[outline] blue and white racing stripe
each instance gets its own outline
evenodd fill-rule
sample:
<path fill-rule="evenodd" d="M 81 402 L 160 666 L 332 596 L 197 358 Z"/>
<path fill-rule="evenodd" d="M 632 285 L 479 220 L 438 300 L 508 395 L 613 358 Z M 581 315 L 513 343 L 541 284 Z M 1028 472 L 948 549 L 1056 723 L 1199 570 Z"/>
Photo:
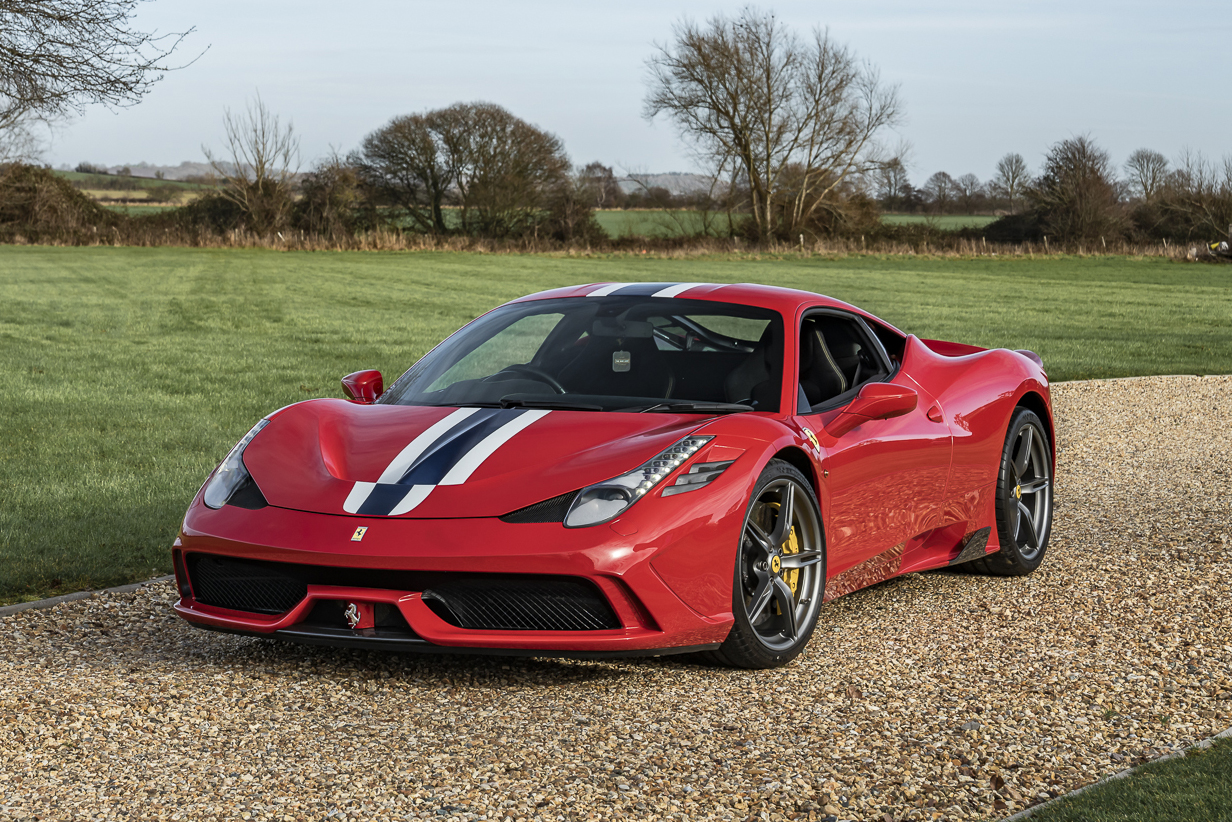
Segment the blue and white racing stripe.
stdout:
<path fill-rule="evenodd" d="M 409 512 L 425 500 L 435 487 L 463 484 L 485 460 L 516 434 L 548 414 L 549 410 L 459 408 L 431 426 L 409 443 L 390 463 L 375 482 L 356 482 L 342 506 L 347 513 L 371 516 L 395 516 Z"/>
<path fill-rule="evenodd" d="M 614 283 L 603 285 L 588 293 L 586 297 L 601 297 L 617 294 L 624 296 L 676 297 L 691 289 L 703 287 L 722 287 L 716 284 L 706 283 Z"/>

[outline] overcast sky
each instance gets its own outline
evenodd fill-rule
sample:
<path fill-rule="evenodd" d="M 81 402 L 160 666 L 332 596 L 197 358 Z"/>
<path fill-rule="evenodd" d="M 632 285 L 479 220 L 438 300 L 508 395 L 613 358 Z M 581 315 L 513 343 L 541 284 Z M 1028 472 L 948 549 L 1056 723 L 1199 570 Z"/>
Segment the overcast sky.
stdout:
<path fill-rule="evenodd" d="M 684 15 L 701 21 L 717 12 L 737 13 L 742 4 L 680 0 L 623 0 L 601 3 L 584 0 L 351 0 L 153 0 L 139 12 L 138 26 L 168 31 L 197 27 L 182 49 L 184 58 L 205 52 L 189 67 L 169 73 L 141 103 L 120 111 L 92 108 L 59 135 L 44 158 L 53 164 L 202 161 L 202 143 L 219 146 L 224 109 L 239 108 L 258 90 L 271 109 L 295 122 L 306 166 L 335 147 L 345 152 L 391 117 L 464 101 L 489 100 L 560 136 L 575 164 L 598 160 L 623 170 L 654 172 L 697 170 L 669 123 L 642 119 L 646 59 Z M 1051 142 L 1087 132 L 1120 163 L 1137 147 L 1151 147 L 1173 158 L 1186 146 L 1216 157 L 1232 152 L 1232 20 L 1225 0 L 1157 2 L 980 2 L 892 0 L 834 3 L 792 1 L 760 4 L 803 32 L 820 24 L 880 69 L 886 81 L 899 84 L 908 117 L 900 133 L 912 144 L 912 178 L 918 183 L 937 170 L 991 177 L 998 157 L 1017 150 L 1035 170 Z"/>

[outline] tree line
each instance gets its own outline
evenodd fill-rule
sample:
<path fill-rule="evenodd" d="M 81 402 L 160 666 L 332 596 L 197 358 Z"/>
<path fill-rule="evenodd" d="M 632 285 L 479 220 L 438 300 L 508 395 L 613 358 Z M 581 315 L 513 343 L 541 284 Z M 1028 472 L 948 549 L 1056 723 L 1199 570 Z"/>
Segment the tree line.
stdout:
<path fill-rule="evenodd" d="M 243 110 L 225 112 L 223 148 L 204 149 L 219 182 L 217 189 L 172 213 L 144 218 L 152 229 L 279 236 L 290 230 L 338 240 L 377 231 L 425 235 L 592 243 L 606 238 L 593 212 L 612 207 L 688 208 L 701 216 L 699 232 L 763 244 L 840 236 L 885 236 L 899 230 L 880 221 L 880 213 L 1004 213 L 983 232 L 992 240 L 1096 241 L 1222 236 L 1232 222 L 1232 157 L 1218 163 L 1191 152 L 1172 161 L 1147 148 L 1134 153 L 1120 170 L 1089 136 L 1072 137 L 1051 146 L 1036 174 L 1016 152 L 1003 156 L 991 181 L 938 171 L 917 188 L 911 183 L 904 144 L 891 144 L 904 115 L 897 87 L 883 82 L 877 69 L 819 27 L 804 35 L 784 25 L 770 12 L 747 7 L 735 16 L 717 15 L 702 23 L 683 20 L 649 58 L 643 117 L 670 121 L 710 184 L 684 197 L 646 185 L 628 192 L 601 161 L 575 168 L 559 137 L 491 102 L 471 102 L 394 116 L 351 148 L 301 170 L 298 134 L 258 97 Z M 134 30 L 131 20 L 138 0 L 49 0 L 7 7 L 0 47 L 9 57 L 0 66 L 0 222 L 38 227 L 59 214 L 71 214 L 74 226 L 96 219 L 119 231 L 115 221 L 79 202 L 48 180 L 20 161 L 30 153 L 31 124 L 62 116 L 87 104 L 133 105 L 149 90 L 189 32 L 162 37 Z"/>
<path fill-rule="evenodd" d="M 1185 151 L 1174 161 L 1149 148 L 1136 149 L 1119 168 L 1093 138 L 1084 135 L 1061 140 L 1049 148 L 1039 173 L 1033 175 L 1021 154 L 1007 153 L 997 164 L 995 177 L 983 183 L 973 173 L 955 177 L 943 171 L 932 174 L 921 187 L 912 186 L 905 167 L 896 161 L 879 170 L 873 181 L 875 195 L 883 211 L 913 214 L 996 214 L 1007 218 L 992 233 L 1034 240 L 1049 234 L 1063 241 L 1195 239 L 1226 234 L 1232 226 L 1232 156 L 1216 163 L 1197 152 Z"/>

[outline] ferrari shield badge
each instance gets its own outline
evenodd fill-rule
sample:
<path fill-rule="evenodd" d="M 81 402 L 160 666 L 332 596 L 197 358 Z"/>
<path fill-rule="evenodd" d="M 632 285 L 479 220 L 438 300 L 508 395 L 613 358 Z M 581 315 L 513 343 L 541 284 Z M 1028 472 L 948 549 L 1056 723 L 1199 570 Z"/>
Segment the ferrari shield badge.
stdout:
<path fill-rule="evenodd" d="M 803 428 L 806 437 L 810 442 L 815 450 L 820 453 L 821 451 L 821 446 L 814 432 L 808 427 Z"/>
<path fill-rule="evenodd" d="M 351 538 L 351 541 L 356 542 L 361 542 L 368 529 L 368 526 L 361 526 L 356 528 Z"/>

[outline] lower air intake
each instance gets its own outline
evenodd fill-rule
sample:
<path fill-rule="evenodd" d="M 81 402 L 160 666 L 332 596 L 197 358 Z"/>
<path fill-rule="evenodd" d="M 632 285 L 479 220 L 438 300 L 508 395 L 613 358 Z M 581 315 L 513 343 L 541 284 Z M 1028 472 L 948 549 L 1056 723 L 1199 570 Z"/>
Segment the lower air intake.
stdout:
<path fill-rule="evenodd" d="M 307 595 L 307 586 L 305 582 L 268 565 L 251 563 L 220 556 L 190 554 L 188 558 L 189 575 L 195 600 L 204 604 L 227 609 L 264 614 L 282 614 L 297 605 Z"/>
<path fill-rule="evenodd" d="M 424 591 L 422 597 L 426 604 L 446 622 L 465 629 L 494 630 L 590 631 L 620 627 L 615 615 L 601 594 L 588 582 L 574 579 L 501 577 L 450 580 Z"/>

